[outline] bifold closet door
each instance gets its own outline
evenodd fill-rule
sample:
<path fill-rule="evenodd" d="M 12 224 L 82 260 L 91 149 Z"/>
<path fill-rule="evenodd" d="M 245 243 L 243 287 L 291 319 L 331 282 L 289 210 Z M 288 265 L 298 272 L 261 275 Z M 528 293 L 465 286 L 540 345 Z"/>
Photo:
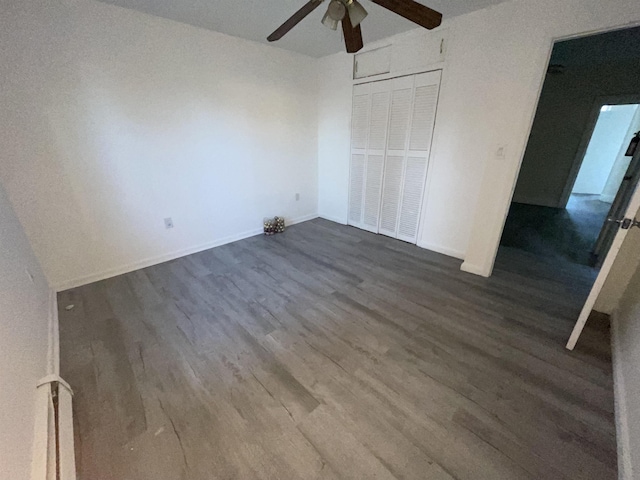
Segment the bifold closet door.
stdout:
<path fill-rule="evenodd" d="M 410 242 L 416 243 L 425 184 L 440 81 L 440 71 L 356 85 L 353 91 L 353 99 L 348 223 L 371 232 L 380 233 Z"/>
<path fill-rule="evenodd" d="M 418 228 L 426 181 L 428 162 L 435 119 L 440 80 L 440 72 L 436 71 L 395 79 L 392 91 L 391 110 L 382 199 L 380 226 L 380 233 L 413 243 L 417 242 Z"/>
<path fill-rule="evenodd" d="M 386 143 L 389 111 L 389 101 L 390 95 L 388 85 L 383 82 L 354 86 L 352 129 L 350 189 L 349 223 L 377 234 L 378 229 Z"/>
<path fill-rule="evenodd" d="M 362 228 L 363 206 L 364 202 L 363 198 L 365 178 L 365 162 L 369 125 L 370 103 L 371 99 L 368 85 L 358 85 L 354 87 L 352 103 L 351 138 L 351 151 L 349 193 L 348 224 Z"/>
<path fill-rule="evenodd" d="M 391 94 L 391 101 L 388 140 L 387 144 L 383 191 L 381 202 L 381 213 L 379 233 L 390 236 L 396 237 L 401 202 L 402 186 L 404 175 L 406 152 L 412 106 L 414 82 L 414 76 L 407 76 L 390 80 Z"/>
<path fill-rule="evenodd" d="M 397 238 L 413 243 L 417 242 L 418 229 L 426 182 L 428 164 L 432 141 L 441 76 L 441 71 L 437 71 L 415 75 L 415 83 L 412 114 L 406 161 Z"/>

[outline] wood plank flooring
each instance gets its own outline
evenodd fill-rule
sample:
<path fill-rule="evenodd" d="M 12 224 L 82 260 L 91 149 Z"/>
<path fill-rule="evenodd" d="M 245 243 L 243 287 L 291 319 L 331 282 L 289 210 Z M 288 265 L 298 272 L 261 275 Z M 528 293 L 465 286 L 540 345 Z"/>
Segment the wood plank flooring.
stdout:
<path fill-rule="evenodd" d="M 589 270 L 577 266 L 540 263 L 516 250 L 501 249 L 494 276 L 486 279 L 460 272 L 459 261 L 392 239 L 318 219 L 288 228 L 286 232 L 272 237 L 258 236 L 59 294 L 62 375 L 75 390 L 74 404 L 77 468 L 80 480 L 275 479 L 606 479 L 617 478 L 608 326 L 592 321 L 575 353 L 563 349 L 593 276 Z"/>

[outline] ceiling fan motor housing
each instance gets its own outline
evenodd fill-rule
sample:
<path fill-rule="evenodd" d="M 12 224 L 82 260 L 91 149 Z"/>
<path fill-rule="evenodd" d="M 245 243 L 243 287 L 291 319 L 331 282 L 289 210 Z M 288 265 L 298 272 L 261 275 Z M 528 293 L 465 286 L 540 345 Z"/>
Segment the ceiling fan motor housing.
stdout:
<path fill-rule="evenodd" d="M 341 21 L 346 13 L 346 9 L 345 5 L 342 1 L 338 0 L 332 0 L 329 5 L 327 12 L 331 19 L 337 21 Z"/>
<path fill-rule="evenodd" d="M 322 24 L 333 30 L 337 30 L 338 24 L 341 23 L 347 52 L 354 53 L 360 50 L 363 46 L 360 24 L 367 14 L 363 6 L 356 0 L 330 0 L 328 8 L 322 19 Z M 441 23 L 443 17 L 440 13 L 413 0 L 372 0 L 372 2 L 425 28 L 430 29 L 438 27 Z M 325 0 L 310 0 L 304 5 L 271 34 L 266 38 L 270 42 L 278 40 L 294 27 L 321 4 Z"/>

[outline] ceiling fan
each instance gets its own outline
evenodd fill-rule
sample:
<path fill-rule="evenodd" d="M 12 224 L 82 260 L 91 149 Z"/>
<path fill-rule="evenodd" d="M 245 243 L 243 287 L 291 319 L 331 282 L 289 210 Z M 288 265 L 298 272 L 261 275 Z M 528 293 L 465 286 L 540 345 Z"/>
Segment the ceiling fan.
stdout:
<path fill-rule="evenodd" d="M 367 14 L 363 6 L 356 0 L 329 0 L 329 6 L 322 20 L 323 24 L 335 31 L 341 21 L 347 53 L 354 53 L 360 50 L 363 46 L 360 24 Z M 440 25 L 442 18 L 442 14 L 413 0 L 371 0 L 375 3 L 427 29 L 432 29 Z M 271 34 L 266 38 L 270 42 L 280 39 L 302 20 L 320 5 L 325 0 L 310 0 Z"/>

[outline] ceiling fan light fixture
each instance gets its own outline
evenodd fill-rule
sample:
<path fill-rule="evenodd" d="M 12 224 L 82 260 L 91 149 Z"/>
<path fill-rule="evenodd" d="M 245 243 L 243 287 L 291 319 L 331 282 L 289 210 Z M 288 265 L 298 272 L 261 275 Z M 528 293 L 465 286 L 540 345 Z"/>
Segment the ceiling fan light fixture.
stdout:
<path fill-rule="evenodd" d="M 332 0 L 329 5 L 327 11 L 324 16 L 322 20 L 322 24 L 329 28 L 333 30 L 337 30 L 339 22 L 343 19 L 346 13 L 346 9 L 344 4 L 338 0 Z"/>
<path fill-rule="evenodd" d="M 348 12 L 351 23 L 353 27 L 357 27 L 368 14 L 364 7 L 356 0 L 345 0 L 345 5 Z"/>

